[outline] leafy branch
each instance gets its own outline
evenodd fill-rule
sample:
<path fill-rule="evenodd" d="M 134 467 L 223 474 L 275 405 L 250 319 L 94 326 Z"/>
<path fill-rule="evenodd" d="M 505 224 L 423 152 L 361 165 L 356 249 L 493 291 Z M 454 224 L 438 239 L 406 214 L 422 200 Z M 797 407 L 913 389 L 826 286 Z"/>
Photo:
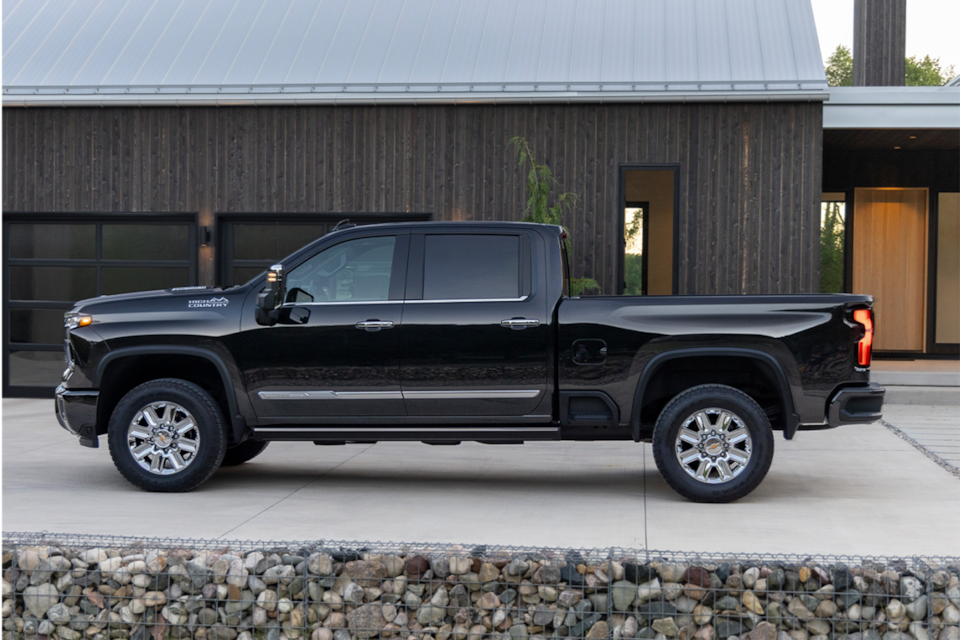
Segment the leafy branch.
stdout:
<path fill-rule="evenodd" d="M 516 136 L 509 139 L 509 144 L 513 145 L 518 155 L 518 166 L 522 171 L 527 163 L 530 163 L 526 181 L 527 200 L 522 221 L 563 226 L 563 219 L 566 210 L 572 209 L 577 200 L 577 194 L 572 192 L 564 192 L 557 195 L 554 204 L 550 204 L 552 188 L 560 186 L 548 166 L 537 162 L 525 138 Z M 579 295 L 588 290 L 601 293 L 600 285 L 593 278 L 571 278 L 570 283 L 571 295 Z M 568 256 L 572 254 L 568 231 L 566 243 Z"/>

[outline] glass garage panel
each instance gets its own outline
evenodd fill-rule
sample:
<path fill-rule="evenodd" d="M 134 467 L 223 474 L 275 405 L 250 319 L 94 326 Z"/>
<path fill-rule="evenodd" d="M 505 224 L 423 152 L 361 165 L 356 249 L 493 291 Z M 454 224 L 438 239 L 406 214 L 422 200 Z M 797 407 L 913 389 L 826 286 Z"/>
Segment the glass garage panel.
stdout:
<path fill-rule="evenodd" d="M 12 351 L 9 356 L 9 376 L 8 385 L 46 387 L 53 388 L 61 381 L 63 373 L 66 367 L 63 351 L 28 351 Z"/>
<path fill-rule="evenodd" d="M 60 309 L 11 309 L 9 316 L 9 335 L 11 343 L 36 344 L 58 344 L 63 338 L 63 321 L 64 311 Z"/>
<path fill-rule="evenodd" d="M 190 258 L 189 235 L 189 225 L 177 225 L 103 224 L 103 236 L 102 259 L 107 260 L 186 260 Z"/>
<path fill-rule="evenodd" d="M 234 233 L 233 258 L 239 260 L 278 260 L 292 253 L 307 244 L 321 237 L 332 229 L 332 225 L 324 224 L 291 224 L 277 225 L 255 224 L 235 224 L 233 226 Z"/>
<path fill-rule="evenodd" d="M 9 229 L 9 258 L 36 259 L 96 259 L 96 224 L 10 224 Z"/>
<path fill-rule="evenodd" d="M 25 300 L 74 301 L 97 296 L 96 267 L 44 266 L 11 266 L 9 270 L 9 300 Z"/>
<path fill-rule="evenodd" d="M 191 285 L 189 269 L 184 267 L 102 267 L 101 288 L 102 294 L 106 295 L 171 288 Z"/>

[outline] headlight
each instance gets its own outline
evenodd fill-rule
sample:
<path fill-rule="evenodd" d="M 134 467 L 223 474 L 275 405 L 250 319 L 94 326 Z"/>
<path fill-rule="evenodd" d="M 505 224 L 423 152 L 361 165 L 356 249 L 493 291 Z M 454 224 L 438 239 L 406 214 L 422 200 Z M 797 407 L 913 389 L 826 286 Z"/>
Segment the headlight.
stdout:
<path fill-rule="evenodd" d="M 83 315 L 71 312 L 64 313 L 64 326 L 67 331 L 79 327 L 87 326 L 92 324 L 93 318 L 88 315 Z"/>

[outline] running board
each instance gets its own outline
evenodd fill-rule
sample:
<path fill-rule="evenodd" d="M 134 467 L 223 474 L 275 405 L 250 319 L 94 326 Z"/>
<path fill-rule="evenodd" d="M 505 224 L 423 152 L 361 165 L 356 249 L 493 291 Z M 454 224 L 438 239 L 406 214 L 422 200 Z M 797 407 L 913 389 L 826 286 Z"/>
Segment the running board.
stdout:
<path fill-rule="evenodd" d="M 376 425 L 359 427 L 335 425 L 321 427 L 271 426 L 260 426 L 252 429 L 252 438 L 258 440 L 321 441 L 425 441 L 445 441 L 450 440 L 473 441 L 505 441 L 560 440 L 560 431 L 558 426 L 532 426 L 528 424 L 492 426 L 477 425 L 447 426 L 388 427 Z"/>

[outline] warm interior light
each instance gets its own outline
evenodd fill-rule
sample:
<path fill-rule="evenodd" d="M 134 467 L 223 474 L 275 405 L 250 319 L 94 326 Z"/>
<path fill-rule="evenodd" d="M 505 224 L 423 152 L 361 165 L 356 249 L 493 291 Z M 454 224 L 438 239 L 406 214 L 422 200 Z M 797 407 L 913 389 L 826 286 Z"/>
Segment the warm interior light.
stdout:
<path fill-rule="evenodd" d="M 861 366 L 869 366 L 871 361 L 873 336 L 874 331 L 872 311 L 867 309 L 858 309 L 853 312 L 853 320 L 864 327 L 864 335 L 858 343 L 858 364 Z"/>
<path fill-rule="evenodd" d="M 915 139 L 918 137 L 916 136 L 909 136 L 910 139 Z"/>
<path fill-rule="evenodd" d="M 898 150 L 902 147 L 898 146 L 895 146 L 894 149 L 896 150 Z"/>

